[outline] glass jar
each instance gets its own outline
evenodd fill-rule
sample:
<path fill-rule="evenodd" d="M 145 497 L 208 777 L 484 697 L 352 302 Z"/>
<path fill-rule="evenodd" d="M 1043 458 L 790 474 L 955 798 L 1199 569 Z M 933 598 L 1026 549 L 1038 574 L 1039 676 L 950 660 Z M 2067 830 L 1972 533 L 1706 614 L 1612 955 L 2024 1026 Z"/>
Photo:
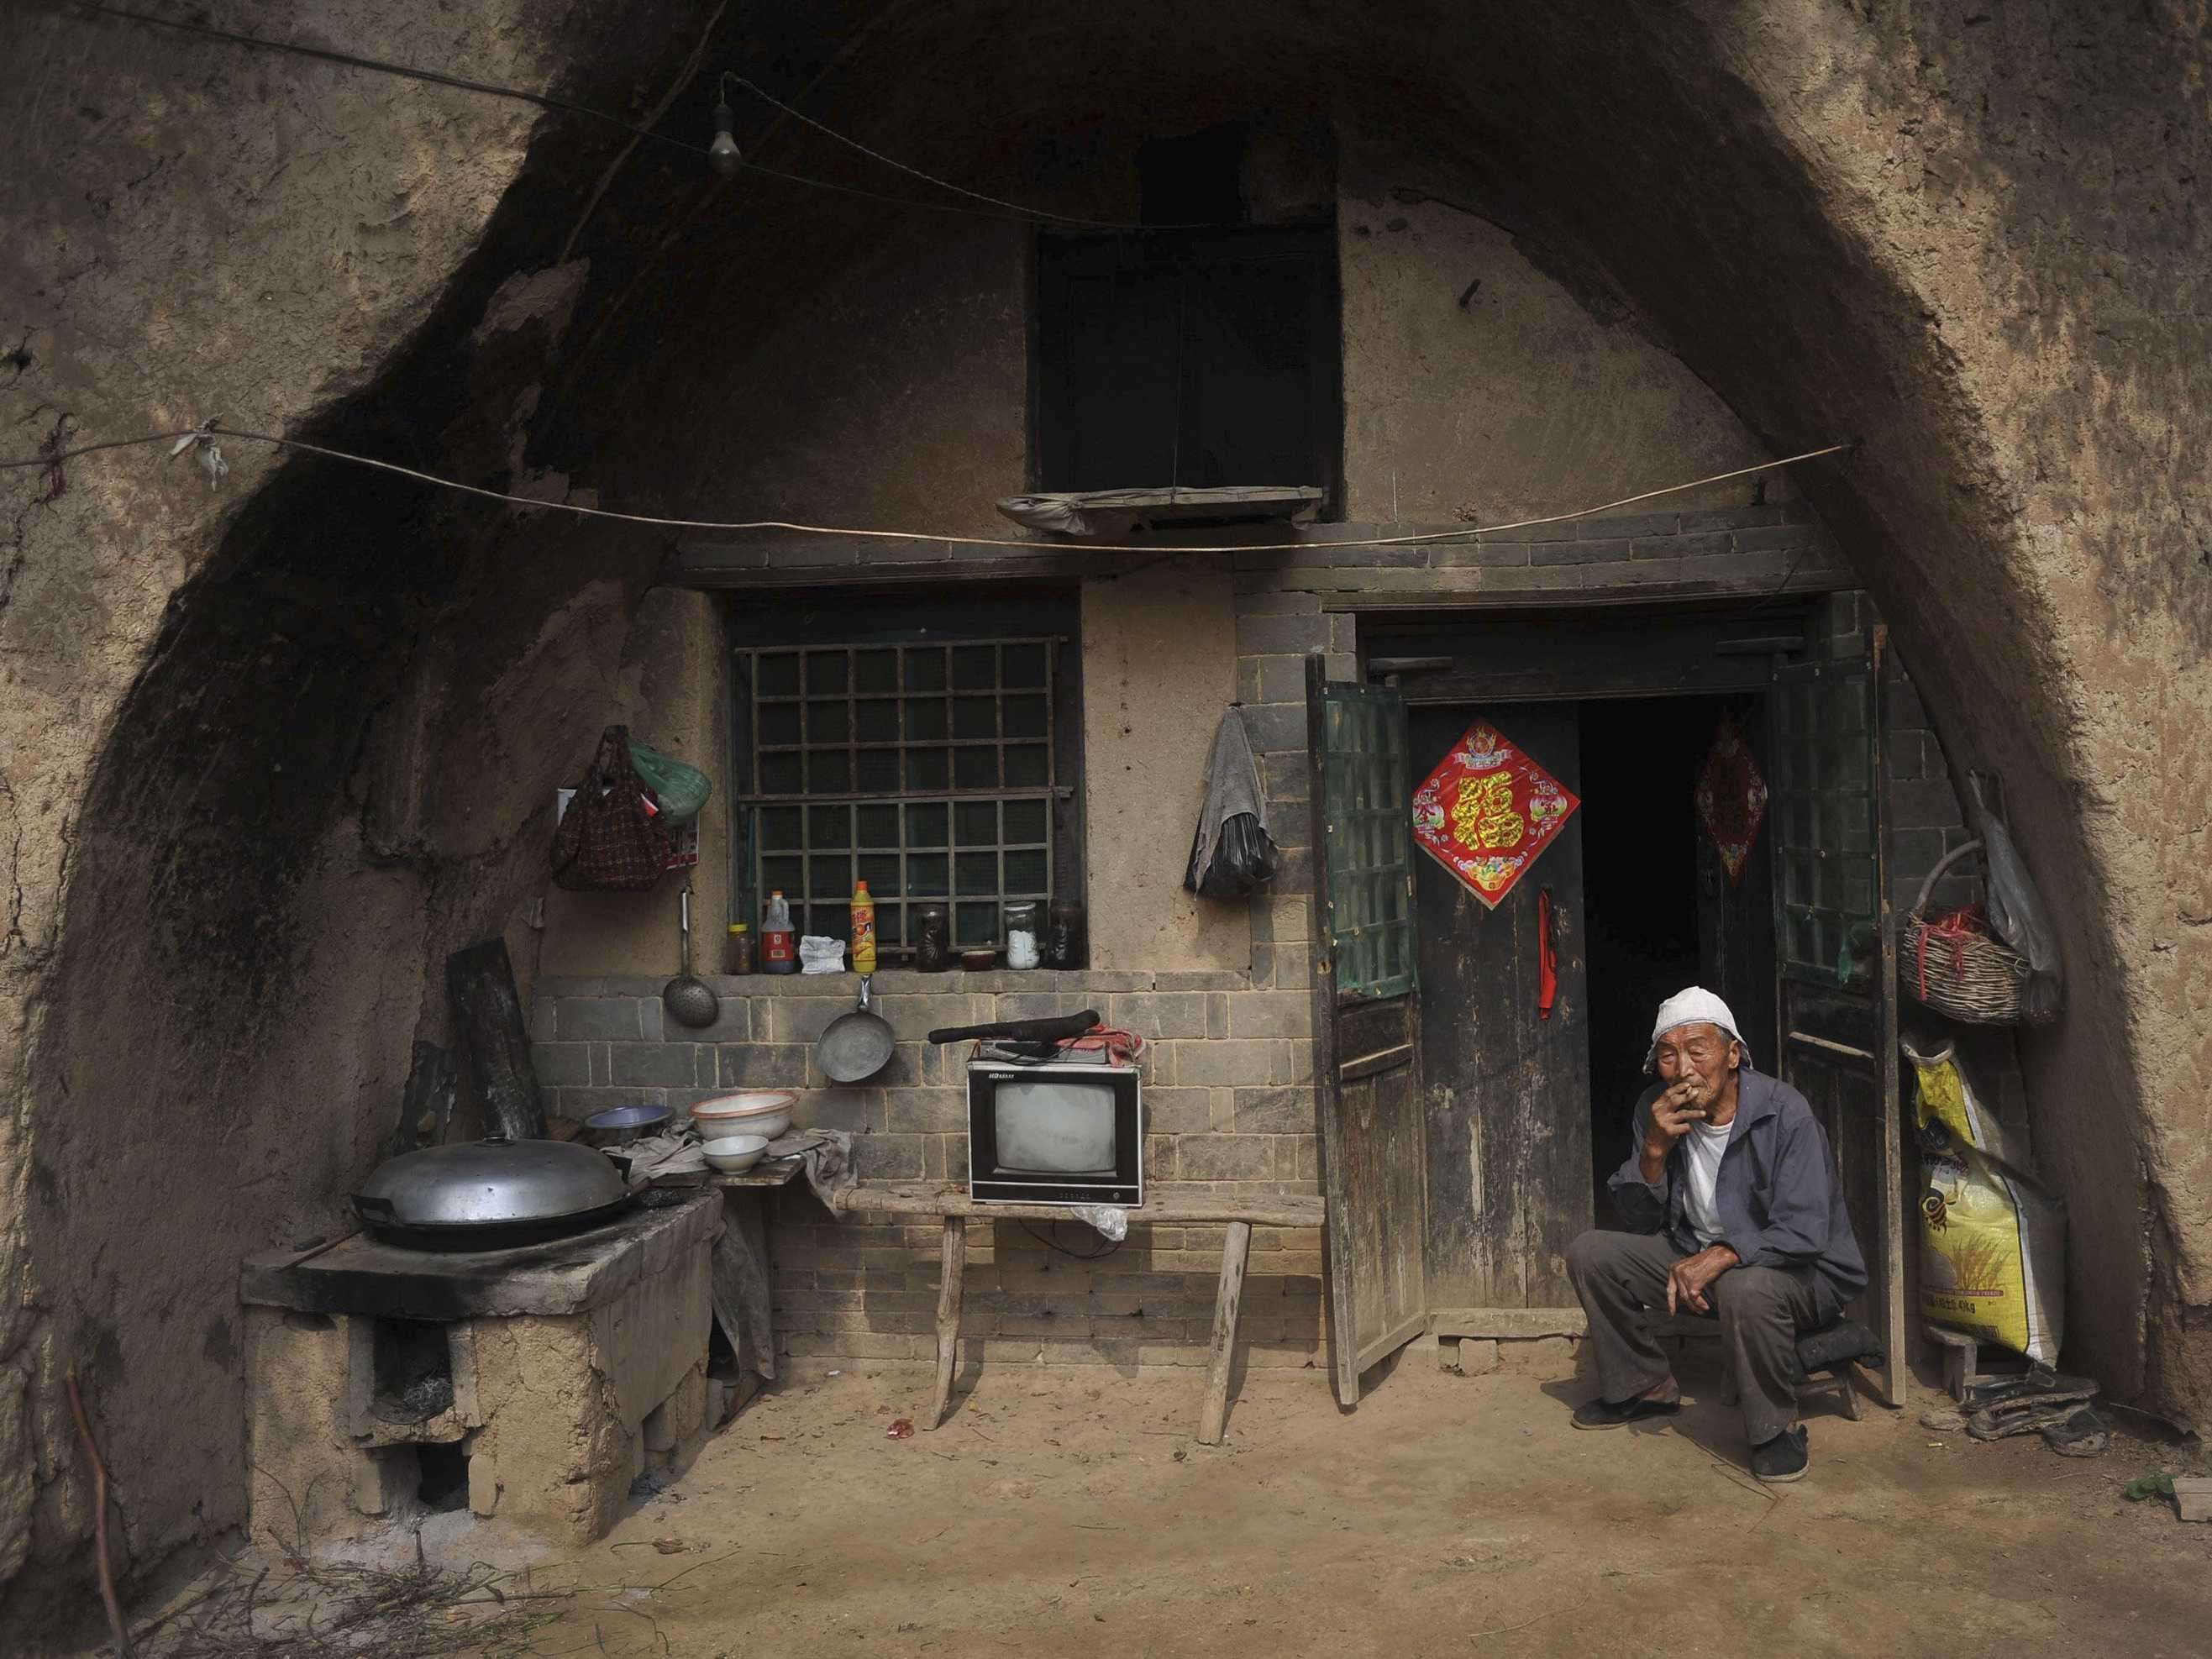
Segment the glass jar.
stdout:
<path fill-rule="evenodd" d="M 750 975 L 755 971 L 756 942 L 749 925 L 744 921 L 728 925 L 726 972 L 733 975 Z"/>
<path fill-rule="evenodd" d="M 926 903 L 911 906 L 909 913 L 916 969 L 925 972 L 942 972 L 951 967 L 951 919 L 948 906 L 938 903 Z"/>
<path fill-rule="evenodd" d="M 1040 934 L 1040 906 L 1034 901 L 1006 902 L 1004 910 L 1006 967 L 1014 970 L 1036 969 L 1041 964 Z"/>
<path fill-rule="evenodd" d="M 1070 900 L 1054 901 L 1049 906 L 1042 948 L 1043 965 L 1056 969 L 1073 969 L 1081 968 L 1085 951 L 1085 908 L 1079 902 Z"/>

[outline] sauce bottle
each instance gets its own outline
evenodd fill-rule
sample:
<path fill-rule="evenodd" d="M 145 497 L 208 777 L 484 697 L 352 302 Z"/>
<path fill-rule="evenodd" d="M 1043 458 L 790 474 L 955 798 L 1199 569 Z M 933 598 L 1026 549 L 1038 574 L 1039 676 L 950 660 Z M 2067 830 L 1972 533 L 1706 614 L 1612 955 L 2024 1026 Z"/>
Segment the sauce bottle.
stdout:
<path fill-rule="evenodd" d="M 751 975 L 756 969 L 755 939 L 748 924 L 741 921 L 731 923 L 727 928 L 726 972 L 734 975 Z"/>
<path fill-rule="evenodd" d="M 762 971 L 770 974 L 793 974 L 799 971 L 793 922 L 789 905 L 781 890 L 772 890 L 764 916 L 760 950 Z"/>
<path fill-rule="evenodd" d="M 877 947 L 875 906 L 866 880 L 859 879 L 851 902 L 851 921 L 850 933 L 853 970 L 861 975 L 872 975 L 877 968 Z"/>

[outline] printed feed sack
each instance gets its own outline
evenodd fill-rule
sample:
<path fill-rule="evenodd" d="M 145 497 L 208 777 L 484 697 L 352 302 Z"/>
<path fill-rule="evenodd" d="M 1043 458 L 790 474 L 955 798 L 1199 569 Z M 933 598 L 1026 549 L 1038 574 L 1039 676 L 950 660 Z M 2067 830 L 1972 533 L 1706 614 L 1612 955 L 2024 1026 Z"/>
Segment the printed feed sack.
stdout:
<path fill-rule="evenodd" d="M 2004 1346 L 2045 1364 L 2056 1364 L 2063 1336 L 2064 1223 L 2063 1205 L 2036 1187 L 2016 1146 L 2008 1146 L 2004 1127 L 1978 1098 L 1950 1044 L 1923 1056 L 1907 1043 L 1903 1048 L 1916 1079 L 1916 1122 L 1921 1154 L 1922 1309 L 1926 1320 Z"/>

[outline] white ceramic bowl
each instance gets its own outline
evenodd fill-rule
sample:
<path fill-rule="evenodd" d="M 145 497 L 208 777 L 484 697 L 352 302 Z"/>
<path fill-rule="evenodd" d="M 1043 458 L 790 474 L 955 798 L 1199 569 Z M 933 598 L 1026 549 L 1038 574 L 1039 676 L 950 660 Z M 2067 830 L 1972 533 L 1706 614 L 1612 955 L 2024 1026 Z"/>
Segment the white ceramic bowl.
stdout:
<path fill-rule="evenodd" d="M 703 1140 L 738 1134 L 757 1135 L 770 1141 L 782 1136 L 789 1127 L 792 1117 L 787 1110 L 771 1114 L 757 1114 L 740 1116 L 693 1117 L 693 1125 Z"/>
<path fill-rule="evenodd" d="M 758 1162 L 769 1144 L 768 1139 L 757 1133 L 744 1133 L 708 1139 L 702 1144 L 702 1153 L 709 1166 L 725 1173 L 740 1173 L 750 1170 Z"/>
<path fill-rule="evenodd" d="M 790 1091 L 750 1091 L 703 1099 L 690 1108 L 690 1118 L 703 1140 L 732 1134 L 757 1134 L 772 1140 L 787 1131 L 796 1097 Z"/>

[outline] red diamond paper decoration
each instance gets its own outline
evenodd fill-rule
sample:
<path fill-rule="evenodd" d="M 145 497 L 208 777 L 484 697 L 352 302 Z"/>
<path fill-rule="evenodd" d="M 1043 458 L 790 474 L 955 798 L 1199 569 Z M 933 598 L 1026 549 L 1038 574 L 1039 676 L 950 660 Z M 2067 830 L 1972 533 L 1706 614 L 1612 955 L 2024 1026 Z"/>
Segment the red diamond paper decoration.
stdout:
<path fill-rule="evenodd" d="M 1699 776 L 1694 797 L 1698 817 L 1712 837 L 1731 884 L 1738 884 L 1761 826 L 1768 799 L 1768 791 L 1749 749 L 1732 717 L 1725 714 Z"/>
<path fill-rule="evenodd" d="M 1415 842 L 1469 887 L 1486 906 L 1493 908 L 1510 891 L 1579 805 L 1579 799 L 1487 722 L 1477 720 L 1413 793 L 1413 831 Z"/>

